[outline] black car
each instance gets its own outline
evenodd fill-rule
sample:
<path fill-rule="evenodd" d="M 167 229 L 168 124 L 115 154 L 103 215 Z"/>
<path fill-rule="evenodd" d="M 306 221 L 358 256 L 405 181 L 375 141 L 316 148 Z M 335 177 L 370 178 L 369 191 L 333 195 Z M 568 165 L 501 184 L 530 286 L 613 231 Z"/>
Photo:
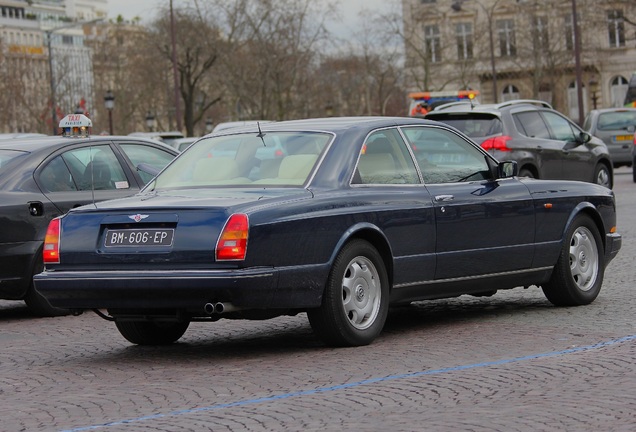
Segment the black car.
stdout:
<path fill-rule="evenodd" d="M 547 102 L 533 100 L 515 100 L 497 104 L 452 103 L 440 106 L 427 114 L 425 118 L 439 121 L 452 125 L 469 136 L 498 160 L 513 160 L 517 162 L 520 176 L 544 179 L 578 180 L 595 183 L 611 188 L 613 184 L 613 168 L 611 156 L 603 141 L 589 134 L 560 113 L 552 109 Z"/>
<path fill-rule="evenodd" d="M 105 136 L 79 137 L 46 136 L 34 138 L 18 138 L 0 141 L 0 298 L 17 300 L 23 299 L 35 314 L 43 316 L 55 315 L 62 312 L 53 308 L 33 289 L 32 275 L 42 271 L 42 247 L 49 221 L 73 208 L 97 201 L 122 197 L 135 194 L 162 168 L 178 154 L 177 150 L 144 138 Z M 136 169 L 142 163 L 146 170 Z"/>
<path fill-rule="evenodd" d="M 77 311 L 93 309 L 112 321 L 124 337 L 135 344 L 166 344 L 180 339 L 192 321 L 215 321 L 221 318 L 262 319 L 306 311 L 313 331 L 331 346 L 370 344 L 383 328 L 390 305 L 469 294 L 481 296 L 519 286 L 540 286 L 554 305 L 582 305 L 594 301 L 601 288 L 605 267 L 621 248 L 621 237 L 616 231 L 615 197 L 611 189 L 591 183 L 516 178 L 516 162 L 499 162 L 463 134 L 442 123 L 413 118 L 357 117 L 289 121 L 250 126 L 204 137 L 190 146 L 136 196 L 76 208 L 50 223 L 44 250 L 45 272 L 34 276 L 35 286 L 52 305 Z M 284 156 L 273 158 L 261 148 L 284 148 Z"/>

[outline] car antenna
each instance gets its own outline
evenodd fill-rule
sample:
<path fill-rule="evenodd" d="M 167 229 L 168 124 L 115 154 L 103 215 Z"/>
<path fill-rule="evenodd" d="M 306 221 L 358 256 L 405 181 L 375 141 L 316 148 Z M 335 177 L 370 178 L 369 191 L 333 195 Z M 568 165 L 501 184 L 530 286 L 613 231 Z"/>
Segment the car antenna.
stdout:
<path fill-rule="evenodd" d="M 90 170 L 91 178 L 91 188 L 92 202 L 94 207 L 97 208 L 95 198 L 95 189 L 94 184 L 95 186 L 94 177 L 94 171 L 93 154 L 93 150 L 92 145 L 91 143 L 89 154 L 90 158 L 90 162 L 89 160 L 91 171 Z"/>
<path fill-rule="evenodd" d="M 264 146 L 265 148 L 266 146 L 264 139 L 265 133 L 263 133 L 260 126 L 260 122 L 257 121 L 257 127 L 259 132 L 257 135 L 261 140 Z"/>

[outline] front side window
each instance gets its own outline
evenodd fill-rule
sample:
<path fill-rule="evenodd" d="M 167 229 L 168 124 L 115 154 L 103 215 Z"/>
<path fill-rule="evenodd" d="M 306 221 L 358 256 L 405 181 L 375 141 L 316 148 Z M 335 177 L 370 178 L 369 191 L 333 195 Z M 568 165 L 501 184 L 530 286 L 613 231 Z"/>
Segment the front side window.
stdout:
<path fill-rule="evenodd" d="M 621 10 L 611 10 L 607 12 L 608 25 L 609 47 L 612 48 L 616 48 L 625 46 L 625 33 L 623 13 Z"/>
<path fill-rule="evenodd" d="M 352 183 L 357 184 L 416 184 L 420 182 L 415 165 L 409 151 L 399 133 L 396 129 L 385 129 L 370 134 L 362 147 L 357 166 Z"/>
<path fill-rule="evenodd" d="M 497 31 L 499 39 L 500 55 L 502 57 L 509 57 L 516 56 L 516 46 L 515 37 L 514 20 L 500 20 L 496 22 L 497 27 Z"/>
<path fill-rule="evenodd" d="M 563 117 L 551 112 L 543 112 L 542 114 L 546 121 L 551 131 L 553 139 L 568 142 L 575 140 L 578 133 L 574 128 L 570 122 Z"/>
<path fill-rule="evenodd" d="M 431 26 L 425 26 L 424 29 L 425 45 L 427 58 L 430 62 L 435 63 L 442 61 L 441 54 L 441 44 L 439 27 L 436 25 Z"/>
<path fill-rule="evenodd" d="M 413 127 L 406 127 L 402 129 L 409 143 L 413 149 L 425 183 L 429 184 L 483 180 L 490 178 L 490 170 L 484 154 L 472 144 L 454 133 L 445 129 L 436 127 L 415 126 Z"/>
<path fill-rule="evenodd" d="M 473 59 L 473 38 L 472 23 L 458 23 L 456 27 L 456 32 L 458 55 L 458 59 L 460 60 Z"/>
<path fill-rule="evenodd" d="M 333 138 L 332 134 L 315 132 L 278 132 L 248 133 L 207 137 L 194 143 L 160 174 L 156 178 L 154 184 L 155 189 L 173 189 L 197 187 L 221 187 L 234 186 L 239 187 L 252 186 L 265 187 L 269 186 L 298 187 L 307 183 L 324 150 Z"/>

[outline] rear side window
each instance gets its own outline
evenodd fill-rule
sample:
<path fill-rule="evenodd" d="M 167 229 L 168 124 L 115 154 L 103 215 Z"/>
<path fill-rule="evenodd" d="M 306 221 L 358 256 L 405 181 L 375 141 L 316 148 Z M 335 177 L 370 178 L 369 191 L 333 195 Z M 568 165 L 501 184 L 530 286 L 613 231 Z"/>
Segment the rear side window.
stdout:
<path fill-rule="evenodd" d="M 440 121 L 454 127 L 470 137 L 475 138 L 486 137 L 503 133 L 502 123 L 499 117 L 490 114 L 476 113 L 471 114 L 451 115 L 434 115 L 425 117 L 428 119 Z"/>
<path fill-rule="evenodd" d="M 517 129 L 521 134 L 531 138 L 546 139 L 551 139 L 550 133 L 546 124 L 540 114 L 534 110 L 530 112 L 522 112 L 514 114 L 513 115 L 514 122 Z"/>

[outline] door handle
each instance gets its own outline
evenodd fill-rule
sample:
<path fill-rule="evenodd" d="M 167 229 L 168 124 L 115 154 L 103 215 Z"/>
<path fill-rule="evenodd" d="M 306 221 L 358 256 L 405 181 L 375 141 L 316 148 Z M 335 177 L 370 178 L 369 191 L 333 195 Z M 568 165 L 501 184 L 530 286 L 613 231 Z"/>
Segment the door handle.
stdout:
<path fill-rule="evenodd" d="M 447 202 L 455 200 L 453 195 L 438 195 L 436 196 L 435 197 L 435 201 L 438 202 Z"/>

